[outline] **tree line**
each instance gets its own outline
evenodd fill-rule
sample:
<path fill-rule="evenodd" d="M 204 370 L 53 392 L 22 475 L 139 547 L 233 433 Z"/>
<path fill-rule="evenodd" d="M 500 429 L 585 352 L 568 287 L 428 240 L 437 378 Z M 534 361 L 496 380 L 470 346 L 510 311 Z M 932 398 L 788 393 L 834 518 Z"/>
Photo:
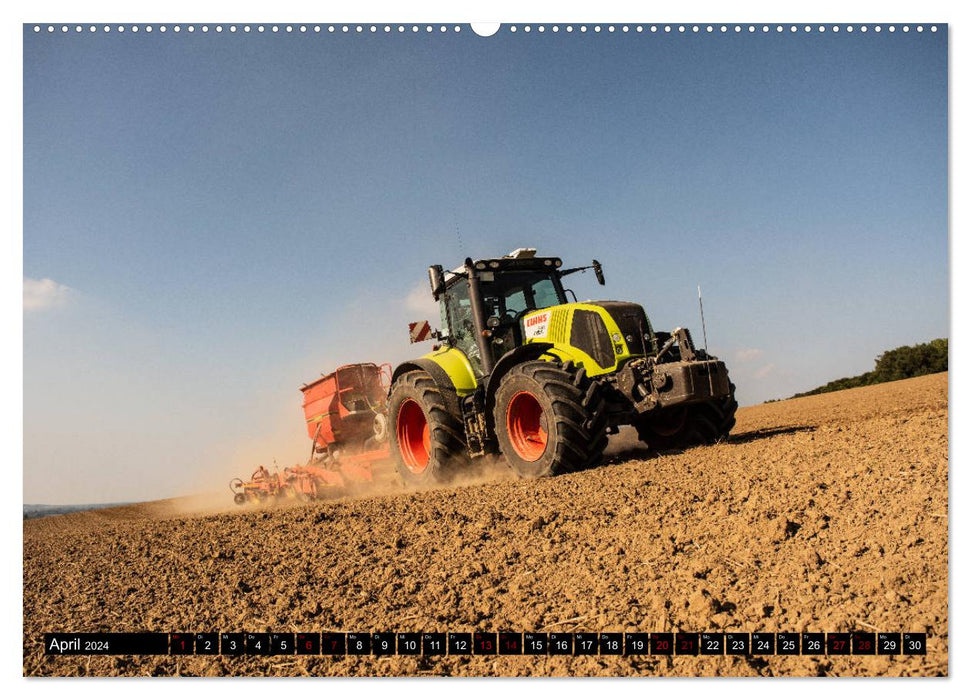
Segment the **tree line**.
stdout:
<path fill-rule="evenodd" d="M 838 379 L 809 391 L 796 394 L 790 398 L 795 398 L 870 385 L 947 371 L 948 367 L 948 338 L 940 338 L 931 341 L 910 346 L 902 346 L 895 349 L 886 351 L 876 358 L 874 370 L 857 376 Z"/>

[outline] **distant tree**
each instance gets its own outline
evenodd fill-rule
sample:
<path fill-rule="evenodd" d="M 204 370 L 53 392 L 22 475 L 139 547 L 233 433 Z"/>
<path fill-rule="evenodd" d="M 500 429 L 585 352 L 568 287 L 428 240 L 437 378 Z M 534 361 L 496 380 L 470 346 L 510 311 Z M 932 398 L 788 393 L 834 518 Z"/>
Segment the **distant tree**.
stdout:
<path fill-rule="evenodd" d="M 946 371 L 948 367 L 948 339 L 936 339 L 930 342 L 911 346 L 904 346 L 885 352 L 876 359 L 875 373 L 880 381 L 892 381 L 934 373 Z"/>
<path fill-rule="evenodd" d="M 940 338 L 929 342 L 910 346 L 902 346 L 895 349 L 886 351 L 876 358 L 874 370 L 857 376 L 838 379 L 810 391 L 795 394 L 792 399 L 806 396 L 892 381 L 948 371 L 948 339 Z"/>

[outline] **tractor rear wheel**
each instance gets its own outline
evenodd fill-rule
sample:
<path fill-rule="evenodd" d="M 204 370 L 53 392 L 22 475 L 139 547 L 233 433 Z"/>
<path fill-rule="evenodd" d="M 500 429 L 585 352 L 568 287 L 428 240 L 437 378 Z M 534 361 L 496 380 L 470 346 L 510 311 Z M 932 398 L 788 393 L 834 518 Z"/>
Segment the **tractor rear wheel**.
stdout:
<path fill-rule="evenodd" d="M 734 394 L 735 385 L 730 383 L 730 393 L 725 397 L 703 403 L 686 406 L 664 409 L 656 415 L 646 416 L 635 424 L 640 439 L 654 450 L 676 449 L 700 445 L 714 444 L 726 438 L 735 424 L 735 414 L 738 407 Z"/>
<path fill-rule="evenodd" d="M 390 442 L 398 473 L 407 485 L 425 485 L 448 482 L 456 471 L 469 462 L 468 451 L 464 441 L 464 429 L 459 419 L 448 410 L 440 389 L 428 373 L 417 370 L 405 373 L 394 384 L 389 397 Z"/>
<path fill-rule="evenodd" d="M 576 471 L 591 466 L 600 460 L 607 442 L 606 432 L 607 422 L 599 383 L 588 379 L 584 370 L 575 370 L 571 362 L 562 364 L 544 361 L 530 361 L 514 368 L 502 379 L 496 394 L 493 418 L 500 449 L 512 469 L 523 478 L 534 478 Z"/>

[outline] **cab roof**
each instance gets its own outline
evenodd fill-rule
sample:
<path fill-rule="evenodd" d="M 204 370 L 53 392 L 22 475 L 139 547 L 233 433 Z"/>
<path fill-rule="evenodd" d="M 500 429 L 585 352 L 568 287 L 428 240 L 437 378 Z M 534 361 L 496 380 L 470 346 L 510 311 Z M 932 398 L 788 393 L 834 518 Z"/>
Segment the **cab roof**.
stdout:
<path fill-rule="evenodd" d="M 536 248 L 518 248 L 500 258 L 491 258 L 474 260 L 473 265 L 475 269 L 483 271 L 508 270 L 556 269 L 562 265 L 560 258 L 550 257 L 536 257 Z M 453 279 L 465 274 L 465 264 L 445 273 L 445 284 L 451 283 Z"/>

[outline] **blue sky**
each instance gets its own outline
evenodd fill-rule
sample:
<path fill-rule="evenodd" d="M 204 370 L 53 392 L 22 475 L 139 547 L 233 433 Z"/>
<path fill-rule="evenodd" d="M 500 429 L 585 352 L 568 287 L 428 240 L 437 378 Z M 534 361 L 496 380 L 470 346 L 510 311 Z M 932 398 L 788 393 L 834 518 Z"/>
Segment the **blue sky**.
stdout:
<path fill-rule="evenodd" d="M 298 386 L 344 360 L 398 361 L 428 349 L 407 344 L 407 321 L 429 316 L 424 268 L 530 245 L 580 265 L 595 257 L 605 265 L 606 289 L 584 275 L 575 286 L 578 296 L 641 301 L 658 329 L 687 324 L 700 339 L 696 286 L 703 287 L 710 349 L 727 361 L 743 405 L 780 397 L 869 369 L 882 350 L 948 335 L 946 29 L 936 33 L 522 34 L 477 37 L 464 26 L 462 33 L 290 34 L 24 33 L 25 501 L 60 502 L 144 499 L 215 488 L 261 461 L 289 464 L 307 456 Z"/>

